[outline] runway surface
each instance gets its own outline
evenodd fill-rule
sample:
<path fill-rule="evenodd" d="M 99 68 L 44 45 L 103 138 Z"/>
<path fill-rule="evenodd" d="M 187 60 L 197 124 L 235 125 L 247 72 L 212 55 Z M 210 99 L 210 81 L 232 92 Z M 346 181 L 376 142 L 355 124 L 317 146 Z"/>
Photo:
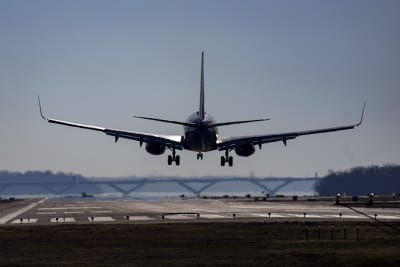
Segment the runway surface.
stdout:
<path fill-rule="evenodd" d="M 358 207 L 353 210 L 342 206 L 338 206 L 331 202 L 288 201 L 284 202 L 272 201 L 254 201 L 247 199 L 179 199 L 145 200 L 120 199 L 116 200 L 106 200 L 91 198 L 82 199 L 75 198 L 73 199 L 35 199 L 25 205 L 0 213 L 0 224 L 34 224 L 38 225 L 64 223 L 68 224 L 81 223 L 145 223 L 178 221 L 193 222 L 239 220 L 256 221 L 260 220 L 281 221 L 301 221 L 308 220 L 313 221 L 366 220 L 400 221 L 400 209 L 396 208 Z"/>

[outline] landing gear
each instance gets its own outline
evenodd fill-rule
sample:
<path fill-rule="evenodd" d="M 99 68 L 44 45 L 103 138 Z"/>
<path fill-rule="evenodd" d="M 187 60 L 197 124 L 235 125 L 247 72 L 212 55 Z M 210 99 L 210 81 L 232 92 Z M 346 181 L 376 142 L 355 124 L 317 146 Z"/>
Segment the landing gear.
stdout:
<path fill-rule="evenodd" d="M 172 155 L 169 155 L 167 161 L 168 165 L 172 165 L 172 162 L 176 162 L 175 163 L 178 167 L 180 164 L 180 156 L 175 154 L 175 149 L 172 150 Z"/>
<path fill-rule="evenodd" d="M 203 160 L 203 155 L 200 151 L 197 155 L 197 160 L 200 160 L 198 159 Z"/>
<path fill-rule="evenodd" d="M 227 162 L 230 167 L 233 166 L 233 157 L 231 156 L 229 156 L 229 152 L 227 149 L 225 152 L 225 156 L 221 156 L 221 162 L 220 160 L 221 166 L 225 166 L 225 165 Z"/>

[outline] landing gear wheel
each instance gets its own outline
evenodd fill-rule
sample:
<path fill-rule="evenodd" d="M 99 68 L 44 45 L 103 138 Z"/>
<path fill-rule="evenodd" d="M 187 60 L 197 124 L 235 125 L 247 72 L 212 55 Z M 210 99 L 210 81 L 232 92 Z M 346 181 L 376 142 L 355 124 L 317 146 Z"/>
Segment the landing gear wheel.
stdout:
<path fill-rule="evenodd" d="M 200 151 L 197 155 L 197 160 L 200 160 L 198 159 L 203 160 L 203 155 Z"/>
<path fill-rule="evenodd" d="M 225 157 L 223 156 L 221 156 L 221 166 L 225 166 Z"/>
<path fill-rule="evenodd" d="M 177 166 L 181 165 L 180 164 L 180 157 L 181 156 L 177 155 L 176 156 L 175 149 L 172 149 L 172 155 L 168 155 L 168 161 L 167 159 L 168 165 L 172 165 L 172 164 L 174 161 Z"/>
<path fill-rule="evenodd" d="M 228 159 L 228 162 L 230 167 L 233 166 L 233 158 L 231 155 Z"/>
<path fill-rule="evenodd" d="M 229 149 L 225 150 L 225 156 L 221 156 L 221 166 L 225 166 L 225 164 L 228 164 L 230 167 L 233 166 L 233 157 L 231 156 L 229 156 Z"/>

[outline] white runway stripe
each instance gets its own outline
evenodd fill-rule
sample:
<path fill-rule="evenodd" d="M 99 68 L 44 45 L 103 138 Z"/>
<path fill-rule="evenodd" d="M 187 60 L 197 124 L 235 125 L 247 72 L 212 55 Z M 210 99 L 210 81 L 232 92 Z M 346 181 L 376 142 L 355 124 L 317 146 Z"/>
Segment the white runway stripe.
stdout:
<path fill-rule="evenodd" d="M 38 212 L 35 214 L 40 215 L 49 215 L 56 214 L 56 212 Z"/>
<path fill-rule="evenodd" d="M 95 206 L 69 206 L 67 207 L 54 207 L 40 208 L 37 210 L 65 210 L 88 209 L 99 209 L 103 207 Z"/>
<path fill-rule="evenodd" d="M 194 219 L 198 217 L 196 215 L 182 214 L 176 214 L 174 215 L 166 215 L 165 218 L 168 219 L 177 220 L 181 220 Z"/>
<path fill-rule="evenodd" d="M 386 220 L 400 220 L 400 216 L 395 216 L 383 215 L 379 215 L 378 213 L 377 217 L 378 221 L 379 219 Z M 374 217 L 373 214 L 371 217 L 375 218 Z"/>
<path fill-rule="evenodd" d="M 154 220 L 153 218 L 146 216 L 129 216 L 129 221 L 143 221 L 150 220 Z"/>
<path fill-rule="evenodd" d="M 30 219 L 26 218 L 24 218 L 23 220 L 22 218 L 22 223 L 20 219 L 16 219 L 11 222 L 13 224 L 28 224 L 35 223 L 39 220 L 35 218 Z"/>
<path fill-rule="evenodd" d="M 217 214 L 200 214 L 200 218 L 216 219 L 231 218 L 233 217 L 231 216 L 229 216 Z"/>
<path fill-rule="evenodd" d="M 112 217 L 93 217 L 93 222 L 104 222 L 115 221 Z M 88 219 L 91 223 L 92 221 L 92 217 L 88 217 Z"/>
<path fill-rule="evenodd" d="M 50 222 L 53 223 L 69 223 L 76 222 L 75 218 L 71 217 L 57 217 L 55 218 L 51 218 Z"/>
<path fill-rule="evenodd" d="M 47 198 L 46 198 L 34 203 L 33 203 L 23 208 L 12 213 L 6 215 L 0 218 L 0 224 L 4 224 L 9 221 L 18 216 L 26 212 L 40 204 L 41 204 L 47 200 Z"/>
<path fill-rule="evenodd" d="M 85 212 L 81 211 L 73 211 L 69 212 L 64 212 L 64 214 L 82 214 Z"/>

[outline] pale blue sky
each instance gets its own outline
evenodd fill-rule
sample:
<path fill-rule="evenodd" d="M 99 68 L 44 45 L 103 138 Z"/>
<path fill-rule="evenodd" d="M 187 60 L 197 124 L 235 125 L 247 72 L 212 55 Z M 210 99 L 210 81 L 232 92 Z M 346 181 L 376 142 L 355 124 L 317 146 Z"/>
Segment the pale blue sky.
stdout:
<path fill-rule="evenodd" d="M 202 175 L 248 175 L 253 171 L 256 176 L 309 176 L 317 172 L 322 176 L 330 169 L 339 170 L 359 165 L 400 163 L 399 121 L 400 107 L 400 1 L 109 1 L 10 1 L 0 0 L 0 169 L 17 171 L 34 170 L 49 170 L 79 173 L 92 176 L 157 175 L 197 176 Z M 205 50 L 206 110 L 219 121 L 250 119 L 269 117 L 269 122 L 219 128 L 222 135 L 262 134 L 327 127 L 351 123 L 359 119 L 363 100 L 367 101 L 366 117 L 363 126 L 352 131 L 303 137 L 288 142 L 287 148 L 280 143 L 266 145 L 251 157 L 243 158 L 234 155 L 235 167 L 219 167 L 220 152 L 206 153 L 203 161 L 197 161 L 194 152 L 181 152 L 181 167 L 166 165 L 167 154 L 155 156 L 149 154 L 135 142 L 121 139 L 116 145 L 112 138 L 100 133 L 48 124 L 40 119 L 35 96 L 40 93 L 45 112 L 49 117 L 107 127 L 164 134 L 182 134 L 182 127 L 135 119 L 131 115 L 151 116 L 183 121 L 198 105 L 200 69 L 200 54 Z"/>

